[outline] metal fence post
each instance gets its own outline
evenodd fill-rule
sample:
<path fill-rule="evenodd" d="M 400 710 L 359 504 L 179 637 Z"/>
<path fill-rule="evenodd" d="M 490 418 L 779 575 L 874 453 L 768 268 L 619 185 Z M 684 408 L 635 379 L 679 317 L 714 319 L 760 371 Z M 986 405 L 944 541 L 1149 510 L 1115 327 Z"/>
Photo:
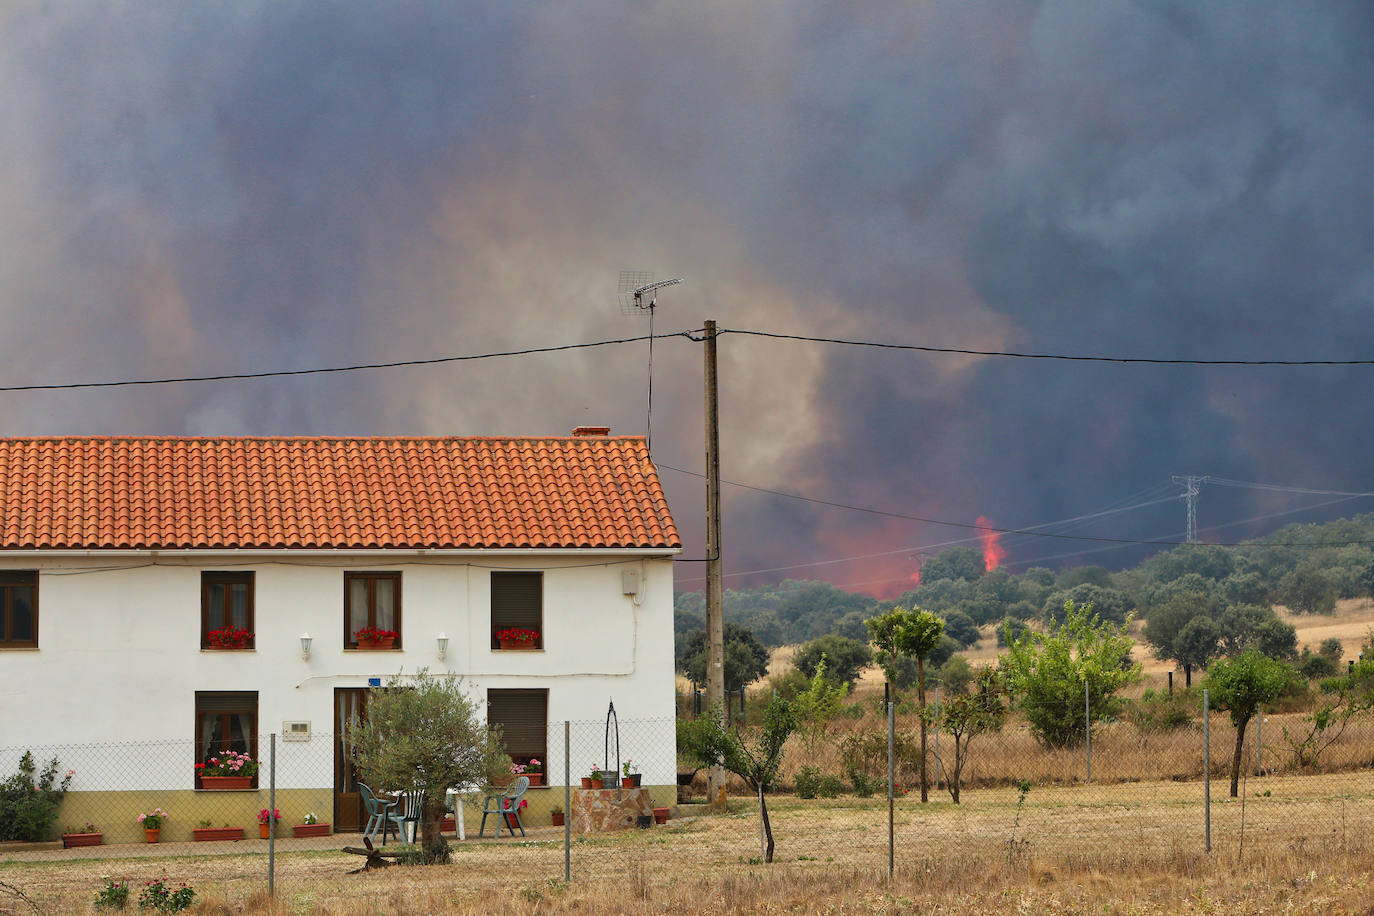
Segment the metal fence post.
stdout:
<path fill-rule="evenodd" d="M 1262 730 L 1263 716 L 1262 705 L 1257 704 L 1256 715 L 1256 751 L 1257 757 L 1256 772 L 1256 776 L 1262 776 Z"/>
<path fill-rule="evenodd" d="M 1205 851 L 1211 853 L 1210 804 L 1210 725 L 1209 702 L 1209 690 L 1204 687 L 1203 694 L 1204 741 L 1204 812 L 1205 834 Z"/>
<path fill-rule="evenodd" d="M 895 706 L 890 700 L 887 704 L 888 728 L 887 762 L 888 774 L 888 861 L 889 879 L 893 878 L 895 861 L 894 846 L 894 800 L 895 750 L 894 746 L 895 732 Z"/>
<path fill-rule="evenodd" d="M 1091 714 L 1089 684 L 1085 677 L 1085 735 L 1086 757 L 1086 782 L 1091 782 Z"/>
<path fill-rule="evenodd" d="M 267 815 L 267 822 L 269 826 L 268 866 L 269 864 L 268 884 L 269 896 L 274 896 L 275 886 L 275 842 L 276 822 L 274 815 L 276 810 L 275 797 L 276 741 L 277 734 L 272 732 L 270 736 L 269 777 L 269 803 Z"/>
<path fill-rule="evenodd" d="M 564 740 L 565 756 L 564 779 L 565 786 L 564 819 L 564 849 L 565 883 L 571 883 L 571 862 L 570 857 L 571 823 L 573 815 L 571 808 L 570 742 L 570 720 L 564 720 Z"/>
<path fill-rule="evenodd" d="M 941 704 L 940 687 L 938 683 L 935 687 L 934 739 L 934 755 L 936 763 L 936 773 L 935 784 L 937 789 L 942 788 L 942 779 L 943 769 L 939 746 L 940 730 L 940 712 Z"/>

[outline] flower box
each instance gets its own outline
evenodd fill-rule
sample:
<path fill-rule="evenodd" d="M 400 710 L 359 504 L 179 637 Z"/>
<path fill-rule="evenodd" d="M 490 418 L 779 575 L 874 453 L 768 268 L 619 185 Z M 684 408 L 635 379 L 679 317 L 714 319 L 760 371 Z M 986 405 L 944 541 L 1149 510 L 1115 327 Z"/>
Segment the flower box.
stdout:
<path fill-rule="evenodd" d="M 72 848 L 92 846 L 98 846 L 102 844 L 103 833 L 98 832 L 94 833 L 66 833 L 62 834 L 62 840 L 64 848 Z"/>
<path fill-rule="evenodd" d="M 508 628 L 497 630 L 494 635 L 501 650 L 525 650 L 538 648 L 539 635 L 538 631 L 522 628 Z"/>
<path fill-rule="evenodd" d="M 196 842 L 225 841 L 243 840 L 244 836 L 244 827 L 212 827 L 210 828 L 192 828 L 193 838 Z"/>
<path fill-rule="evenodd" d="M 447 816 L 442 819 L 440 827 L 441 832 L 452 832 L 456 833 L 457 828 L 455 818 L 452 816 Z"/>
<path fill-rule="evenodd" d="M 529 786 L 534 787 L 540 787 L 544 785 L 544 773 L 526 773 L 524 774 L 529 780 Z"/>
<path fill-rule="evenodd" d="M 359 639 L 357 642 L 357 648 L 367 650 L 390 649 L 394 648 L 395 641 L 395 637 L 385 637 L 380 639 Z"/>
<path fill-rule="evenodd" d="M 202 783 L 202 788 L 206 790 L 243 790 L 252 788 L 253 776 L 216 776 L 204 775 L 201 777 Z"/>
<path fill-rule="evenodd" d="M 293 836 L 297 838 L 308 837 L 319 837 L 332 835 L 332 823 L 324 823 L 292 825 Z"/>

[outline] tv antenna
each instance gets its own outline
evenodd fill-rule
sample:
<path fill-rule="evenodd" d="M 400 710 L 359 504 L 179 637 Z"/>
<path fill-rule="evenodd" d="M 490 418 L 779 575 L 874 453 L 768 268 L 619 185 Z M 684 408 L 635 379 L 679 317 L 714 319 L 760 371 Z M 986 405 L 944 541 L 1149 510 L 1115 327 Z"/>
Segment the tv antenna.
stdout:
<path fill-rule="evenodd" d="M 683 282 L 681 278 L 653 280 L 650 271 L 621 271 L 619 276 L 618 293 L 622 314 L 629 316 L 647 313 L 649 318 L 647 385 L 646 446 L 651 448 L 652 420 L 654 320 L 657 290 Z"/>

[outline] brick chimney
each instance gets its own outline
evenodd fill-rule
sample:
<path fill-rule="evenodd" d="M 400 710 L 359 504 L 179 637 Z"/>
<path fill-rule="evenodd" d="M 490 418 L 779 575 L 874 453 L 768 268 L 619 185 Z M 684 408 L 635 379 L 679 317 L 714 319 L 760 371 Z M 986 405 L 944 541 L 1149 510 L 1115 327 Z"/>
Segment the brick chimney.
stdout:
<path fill-rule="evenodd" d="M 579 426 L 572 430 L 572 437 L 603 437 L 608 435 L 610 431 L 610 427 L 606 426 Z"/>

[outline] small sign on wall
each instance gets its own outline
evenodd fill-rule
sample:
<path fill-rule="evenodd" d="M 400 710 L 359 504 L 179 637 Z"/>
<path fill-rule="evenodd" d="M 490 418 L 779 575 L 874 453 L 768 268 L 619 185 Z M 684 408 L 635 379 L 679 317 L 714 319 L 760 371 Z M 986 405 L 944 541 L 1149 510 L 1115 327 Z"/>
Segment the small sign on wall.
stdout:
<path fill-rule="evenodd" d="M 282 727 L 282 741 L 309 741 L 311 737 L 311 725 L 309 721 L 284 721 Z"/>

